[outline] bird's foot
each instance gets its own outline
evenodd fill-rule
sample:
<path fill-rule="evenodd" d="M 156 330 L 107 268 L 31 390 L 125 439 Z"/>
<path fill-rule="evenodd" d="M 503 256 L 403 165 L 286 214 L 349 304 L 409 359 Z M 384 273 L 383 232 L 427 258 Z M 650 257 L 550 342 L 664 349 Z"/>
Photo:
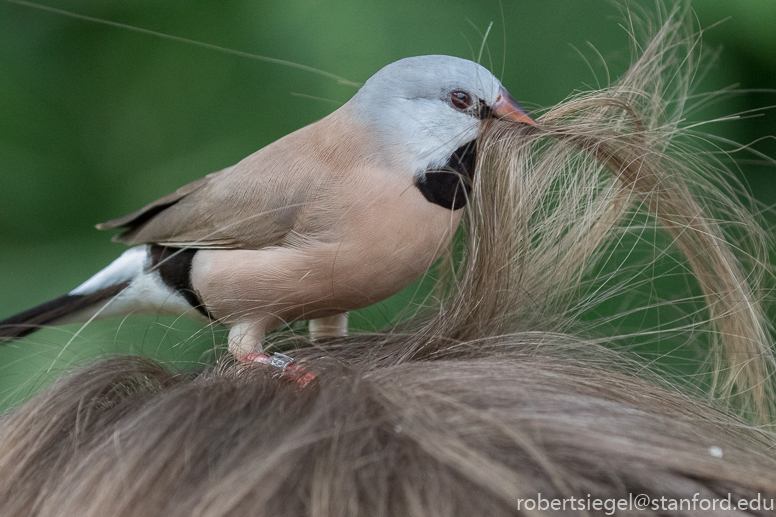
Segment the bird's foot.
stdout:
<path fill-rule="evenodd" d="M 333 337 L 342 337 L 347 336 L 348 330 L 348 311 L 332 316 L 315 319 L 309 321 L 309 331 L 311 339 L 316 340 Z"/>
<path fill-rule="evenodd" d="M 234 357 L 240 361 L 249 361 L 248 356 L 253 355 L 259 355 L 263 353 L 262 342 L 264 336 L 265 328 L 264 322 L 239 322 L 231 326 L 228 337 L 228 350 Z"/>
<path fill-rule="evenodd" d="M 302 387 L 307 386 L 316 376 L 305 368 L 301 366 L 294 364 L 294 359 L 284 354 L 276 353 L 271 356 L 255 353 L 249 353 L 243 361 L 264 364 L 278 368 L 286 375 L 295 380 Z"/>

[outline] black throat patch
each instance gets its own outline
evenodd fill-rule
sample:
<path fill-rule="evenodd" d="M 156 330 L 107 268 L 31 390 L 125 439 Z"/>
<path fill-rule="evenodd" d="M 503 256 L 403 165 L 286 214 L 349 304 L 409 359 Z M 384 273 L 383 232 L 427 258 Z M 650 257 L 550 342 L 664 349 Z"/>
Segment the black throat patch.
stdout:
<path fill-rule="evenodd" d="M 188 248 L 179 248 L 156 245 L 150 245 L 149 253 L 151 260 L 151 267 L 155 269 L 164 283 L 168 286 L 182 295 L 189 304 L 199 312 L 210 319 L 213 319 L 207 310 L 202 301 L 194 289 L 191 282 L 191 272 L 193 259 L 198 249 Z"/>
<path fill-rule="evenodd" d="M 471 189 L 476 159 L 476 151 L 477 141 L 473 140 L 455 150 L 447 164 L 439 169 L 428 169 L 416 179 L 415 185 L 428 201 L 448 209 L 455 210 L 461 209 L 466 205 Z"/>

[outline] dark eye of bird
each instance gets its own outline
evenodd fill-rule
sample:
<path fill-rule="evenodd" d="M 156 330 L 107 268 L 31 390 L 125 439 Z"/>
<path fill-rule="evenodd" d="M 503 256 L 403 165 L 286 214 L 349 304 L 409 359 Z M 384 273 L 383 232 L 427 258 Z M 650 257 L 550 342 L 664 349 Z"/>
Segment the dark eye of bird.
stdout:
<path fill-rule="evenodd" d="M 465 110 L 469 108 L 472 104 L 472 98 L 467 92 L 458 90 L 459 91 L 453 91 L 450 96 L 450 100 L 454 107 L 460 110 Z"/>

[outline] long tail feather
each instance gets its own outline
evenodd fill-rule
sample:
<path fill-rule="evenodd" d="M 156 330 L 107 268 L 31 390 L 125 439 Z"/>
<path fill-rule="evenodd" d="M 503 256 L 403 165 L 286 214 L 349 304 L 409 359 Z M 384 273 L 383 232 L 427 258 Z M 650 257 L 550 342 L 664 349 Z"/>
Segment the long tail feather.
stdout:
<path fill-rule="evenodd" d="M 123 282 L 118 284 L 106 287 L 89 294 L 64 295 L 0 321 L 0 341 L 10 341 L 19 339 L 58 321 L 92 307 L 118 294 L 128 286 L 130 282 Z"/>

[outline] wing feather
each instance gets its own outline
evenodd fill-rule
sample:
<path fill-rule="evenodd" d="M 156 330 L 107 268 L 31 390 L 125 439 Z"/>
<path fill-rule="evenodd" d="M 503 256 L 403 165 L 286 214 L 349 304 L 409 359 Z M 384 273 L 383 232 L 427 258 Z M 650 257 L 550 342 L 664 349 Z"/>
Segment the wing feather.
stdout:
<path fill-rule="evenodd" d="M 227 169 L 215 172 L 192 182 L 178 189 L 174 192 L 152 202 L 140 209 L 122 217 L 110 220 L 96 225 L 97 230 L 122 229 L 123 232 L 115 236 L 113 240 L 122 241 L 128 235 L 142 227 L 145 223 L 164 210 L 175 204 L 189 194 L 202 187 L 216 176 L 227 170 Z"/>
<path fill-rule="evenodd" d="M 154 243 L 168 246 L 211 249 L 257 249 L 279 243 L 293 229 L 304 202 L 297 201 L 300 196 L 304 198 L 305 189 L 300 190 L 282 179 L 289 174 L 278 174 L 272 164 L 261 160 L 256 154 L 234 166 L 214 173 L 186 185 L 173 193 L 161 198 L 126 216 L 98 225 L 98 229 L 120 229 L 114 240 L 131 245 Z"/>
<path fill-rule="evenodd" d="M 287 237 L 293 240 L 313 235 L 323 236 L 336 225 L 339 211 L 332 207 L 339 202 L 339 191 L 354 167 L 359 167 L 369 143 L 359 127 L 340 121 L 344 107 L 328 117 L 288 135 L 249 156 L 234 166 L 211 174 L 193 182 L 129 215 L 98 225 L 99 229 L 122 229 L 114 239 L 131 245 L 151 244 L 208 249 L 255 249 L 284 244 Z"/>

